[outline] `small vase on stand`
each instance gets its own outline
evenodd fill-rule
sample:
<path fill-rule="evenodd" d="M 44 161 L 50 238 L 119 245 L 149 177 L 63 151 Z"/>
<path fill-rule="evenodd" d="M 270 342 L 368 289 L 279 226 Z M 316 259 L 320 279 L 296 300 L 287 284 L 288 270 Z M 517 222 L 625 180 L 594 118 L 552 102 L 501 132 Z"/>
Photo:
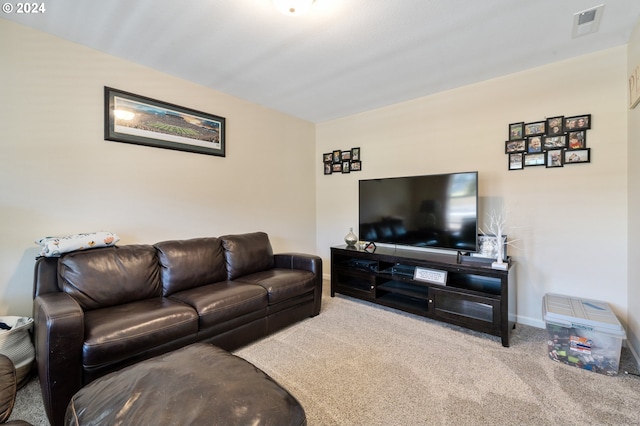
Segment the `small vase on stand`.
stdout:
<path fill-rule="evenodd" d="M 353 232 L 353 228 L 350 228 L 350 230 L 348 234 L 344 237 L 345 243 L 350 247 L 354 247 L 358 241 L 358 237 Z"/>

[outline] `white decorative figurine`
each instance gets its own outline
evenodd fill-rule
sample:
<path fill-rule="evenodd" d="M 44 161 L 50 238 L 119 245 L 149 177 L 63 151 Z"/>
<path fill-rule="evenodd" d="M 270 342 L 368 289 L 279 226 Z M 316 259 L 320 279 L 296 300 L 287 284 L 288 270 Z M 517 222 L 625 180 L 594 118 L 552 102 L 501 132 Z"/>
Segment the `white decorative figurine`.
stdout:
<path fill-rule="evenodd" d="M 496 241 L 496 261 L 492 263 L 492 269 L 508 270 L 508 264 L 505 260 L 504 248 L 507 244 L 511 244 L 511 242 L 507 242 L 504 233 L 506 226 L 506 217 L 507 215 L 504 209 L 499 213 L 492 211 L 489 215 L 489 224 L 487 229 L 491 234 L 495 235 Z"/>

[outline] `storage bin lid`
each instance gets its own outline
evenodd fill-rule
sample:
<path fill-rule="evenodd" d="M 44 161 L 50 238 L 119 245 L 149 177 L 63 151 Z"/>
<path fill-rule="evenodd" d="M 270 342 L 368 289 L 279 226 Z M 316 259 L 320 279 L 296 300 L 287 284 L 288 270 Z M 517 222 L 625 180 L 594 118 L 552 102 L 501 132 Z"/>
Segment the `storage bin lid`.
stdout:
<path fill-rule="evenodd" d="M 543 299 L 543 315 L 545 322 L 569 328 L 578 328 L 591 330 L 612 335 L 626 340 L 626 333 L 616 316 L 611 310 L 607 303 L 600 301 L 579 298 L 551 293 L 546 293 Z"/>

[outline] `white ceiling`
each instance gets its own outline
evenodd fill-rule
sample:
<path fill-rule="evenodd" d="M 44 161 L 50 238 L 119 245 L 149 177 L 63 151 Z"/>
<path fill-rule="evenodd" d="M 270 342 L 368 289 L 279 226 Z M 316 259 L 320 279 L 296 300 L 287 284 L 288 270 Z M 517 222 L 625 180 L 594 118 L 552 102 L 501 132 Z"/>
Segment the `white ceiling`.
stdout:
<path fill-rule="evenodd" d="M 349 115 L 627 43 L 632 30 L 640 15 L 640 0 L 606 0 L 599 32 L 572 39 L 573 14 L 604 3 L 599 0 L 317 0 L 308 15 L 291 17 L 278 14 L 270 0 L 44 0 L 46 11 L 41 14 L 2 13 L 2 17 L 81 44 L 313 122 L 320 122 Z"/>

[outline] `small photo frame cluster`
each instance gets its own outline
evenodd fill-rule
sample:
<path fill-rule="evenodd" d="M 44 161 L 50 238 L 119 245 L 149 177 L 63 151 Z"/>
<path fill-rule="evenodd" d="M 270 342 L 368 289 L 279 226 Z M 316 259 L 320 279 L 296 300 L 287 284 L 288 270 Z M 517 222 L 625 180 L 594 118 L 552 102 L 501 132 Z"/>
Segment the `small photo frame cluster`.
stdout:
<path fill-rule="evenodd" d="M 329 175 L 335 173 L 348 173 L 360 171 L 362 170 L 361 154 L 359 147 L 348 150 L 333 150 L 332 152 L 323 154 L 324 175 Z"/>
<path fill-rule="evenodd" d="M 570 164 L 589 163 L 591 150 L 587 145 L 587 130 L 591 129 L 592 122 L 591 113 L 582 115 L 566 117 L 562 116 L 551 117 L 546 120 L 526 123 L 520 122 L 509 124 L 508 133 L 508 139 L 505 143 L 505 152 L 508 156 L 508 170 L 521 170 L 526 167 L 541 166 L 548 168 L 555 168 Z"/>

